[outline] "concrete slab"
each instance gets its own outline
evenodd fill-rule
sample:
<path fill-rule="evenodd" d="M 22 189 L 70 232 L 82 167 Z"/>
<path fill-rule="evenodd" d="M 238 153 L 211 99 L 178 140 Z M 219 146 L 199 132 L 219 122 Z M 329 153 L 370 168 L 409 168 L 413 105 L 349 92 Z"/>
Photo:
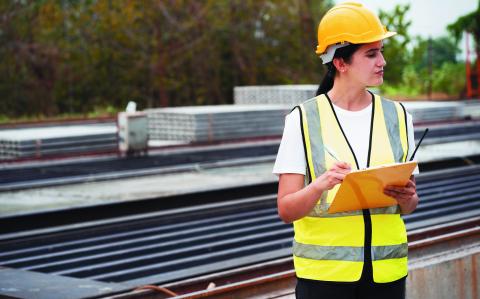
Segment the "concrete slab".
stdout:
<path fill-rule="evenodd" d="M 207 190 L 215 188 L 232 187 L 250 184 L 277 181 L 277 177 L 271 173 L 274 163 L 273 159 L 251 165 L 242 165 L 211 168 L 203 168 L 200 164 L 195 171 L 146 176 L 133 178 L 51 187 L 5 192 L 0 192 L 0 217 L 20 213 L 25 213 L 43 210 L 74 207 L 104 203 L 134 200 Z M 415 156 L 419 162 L 426 162 L 449 157 L 461 157 L 480 154 L 480 140 L 430 145 L 422 145 Z"/>
<path fill-rule="evenodd" d="M 117 130 L 116 125 L 106 124 L 100 124 L 96 125 L 83 125 L 61 126 L 50 127 L 28 128 L 0 130 L 0 139 L 3 140 L 24 141 L 42 139 L 65 138 L 80 137 L 92 135 L 107 134 L 116 134 Z"/>
<path fill-rule="evenodd" d="M 478 234 L 472 234 L 465 233 L 460 236 L 444 238 L 442 242 L 432 242 L 428 246 L 420 247 L 409 251 L 409 274 L 407 278 L 407 299 L 422 299 L 426 298 L 447 299 L 455 298 L 462 299 L 476 299 L 480 298 L 480 294 L 478 290 L 480 283 L 480 278 L 477 274 L 480 270 L 480 242 L 478 238 Z"/>
<path fill-rule="evenodd" d="M 156 197 L 227 187 L 241 186 L 241 185 L 273 181 L 277 179 L 271 172 L 273 165 L 273 161 L 250 165 L 244 165 L 206 169 L 198 168 L 196 172 L 177 173 L 162 175 L 158 175 L 116 180 L 33 189 L 0 193 L 0 216 L 44 210 L 62 208 L 75 207 L 103 203 L 134 200 L 139 199 Z"/>
<path fill-rule="evenodd" d="M 19 270 L 7 268 L 0 268 L 0 298 L 25 298 L 48 299 L 63 299 L 67 298 L 72 299 L 90 298 L 131 289 L 129 286 L 117 283 L 107 283 L 83 279 L 72 278 L 61 276 L 56 276 L 35 272 Z"/>
<path fill-rule="evenodd" d="M 416 159 L 421 162 L 425 162 L 439 160 L 447 158 L 462 157 L 480 154 L 480 140 L 469 140 L 465 141 L 456 142 L 439 144 L 424 145 L 422 144 L 419 148 L 416 154 Z"/>

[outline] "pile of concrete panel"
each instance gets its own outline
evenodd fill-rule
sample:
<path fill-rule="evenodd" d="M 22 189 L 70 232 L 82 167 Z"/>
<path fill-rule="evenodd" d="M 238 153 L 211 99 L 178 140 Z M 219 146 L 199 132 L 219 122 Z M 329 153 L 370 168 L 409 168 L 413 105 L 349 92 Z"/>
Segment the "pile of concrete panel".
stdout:
<path fill-rule="evenodd" d="M 117 130 L 116 126 L 111 124 L 100 125 L 86 125 L 58 126 L 35 128 L 28 128 L 0 130 L 0 160 L 5 160 L 23 158 L 82 153 L 117 150 Z"/>
<path fill-rule="evenodd" d="M 480 119 L 480 100 L 466 100 L 462 102 L 463 104 L 463 109 L 462 116 L 466 118 L 475 119 Z"/>
<path fill-rule="evenodd" d="M 220 105 L 216 106 L 199 106 L 179 107 L 152 109 L 145 110 L 148 120 L 149 140 L 180 140 L 190 142 L 207 142 L 225 140 L 240 139 L 281 135 L 284 124 L 284 117 L 290 110 L 289 106 L 281 105 Z"/>
<path fill-rule="evenodd" d="M 306 100 L 315 96 L 318 85 L 278 85 L 274 86 L 243 86 L 234 88 L 234 104 L 260 105 L 269 104 L 284 104 L 292 107 Z M 461 101 L 412 101 L 404 102 L 407 109 L 413 116 L 415 122 L 423 122 L 449 120 L 465 118 L 480 118 L 480 100 L 463 100 Z M 375 88 L 371 89 L 374 93 L 379 93 Z"/>
<path fill-rule="evenodd" d="M 426 122 L 435 121 L 452 120 L 459 119 L 463 118 L 463 114 L 464 110 L 463 108 L 464 104 L 461 102 L 434 102 L 421 101 L 417 102 L 403 102 L 406 109 L 412 116 L 415 122 Z"/>
<path fill-rule="evenodd" d="M 310 98 L 314 97 L 318 88 L 318 85 L 278 85 L 274 86 L 242 86 L 234 88 L 234 104 L 281 104 L 288 105 L 292 107 Z"/>

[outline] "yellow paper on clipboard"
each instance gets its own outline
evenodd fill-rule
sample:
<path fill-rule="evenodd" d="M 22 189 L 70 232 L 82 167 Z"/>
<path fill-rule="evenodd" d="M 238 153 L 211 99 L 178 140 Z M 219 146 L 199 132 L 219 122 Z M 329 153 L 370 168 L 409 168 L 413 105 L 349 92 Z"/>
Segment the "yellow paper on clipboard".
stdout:
<path fill-rule="evenodd" d="M 337 192 L 328 210 L 328 213 L 334 213 L 372 208 L 376 208 L 397 205 L 397 201 L 393 198 L 384 194 L 383 191 L 385 186 L 392 185 L 404 186 L 408 183 L 409 179 L 417 165 L 416 160 L 411 162 L 399 163 L 370 168 L 358 171 L 354 171 L 346 175 Z"/>

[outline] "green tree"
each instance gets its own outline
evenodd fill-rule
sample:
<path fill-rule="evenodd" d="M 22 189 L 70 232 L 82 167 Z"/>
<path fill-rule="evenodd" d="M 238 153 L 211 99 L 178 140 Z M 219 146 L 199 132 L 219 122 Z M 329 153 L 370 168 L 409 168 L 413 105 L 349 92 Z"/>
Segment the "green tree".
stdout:
<path fill-rule="evenodd" d="M 458 43 L 461 39 L 463 32 L 467 32 L 473 34 L 474 40 L 475 40 L 476 50 L 477 57 L 479 57 L 480 51 L 480 0 L 478 4 L 477 10 L 470 13 L 466 15 L 460 17 L 453 23 L 448 25 L 447 28 L 453 35 Z"/>
<path fill-rule="evenodd" d="M 137 100 L 140 109 L 148 107 L 215 104 L 231 103 L 233 87 L 237 85 L 303 83 L 319 81 L 323 71 L 314 50 L 316 45 L 316 27 L 321 17 L 332 4 L 331 0 L 258 0 L 207 0 L 203 1 L 165 0 L 132 1 L 128 0 L 26 0 L 22 1 L 0 1 L 0 91 L 3 97 L 0 103 L 0 114 L 11 116 L 34 115 L 52 116 L 61 113 L 84 113 L 104 107 L 123 109 L 128 100 Z"/>
<path fill-rule="evenodd" d="M 472 34 L 475 42 L 476 63 L 477 69 L 477 81 L 480 74 L 479 75 L 480 65 L 480 59 L 479 61 L 480 53 L 480 0 L 479 0 L 477 10 L 472 12 L 457 19 L 454 23 L 450 24 L 447 28 L 452 34 L 455 38 L 457 45 L 461 38 L 464 32 Z"/>
<path fill-rule="evenodd" d="M 385 81 L 389 84 L 397 84 L 401 83 L 404 69 L 410 62 L 409 50 L 408 52 L 407 47 L 411 40 L 408 30 L 411 24 L 411 21 L 407 20 L 406 15 L 410 8 L 409 4 L 405 5 L 396 5 L 393 11 L 387 12 L 380 9 L 379 17 L 384 25 L 388 28 L 388 30 L 397 32 L 397 35 L 384 41 L 384 55 L 387 62 L 385 74 Z"/>
<path fill-rule="evenodd" d="M 441 66 L 444 62 L 456 63 L 457 61 L 456 57 L 460 50 L 455 42 L 451 37 L 447 36 L 441 36 L 443 37 L 424 39 L 426 38 L 418 37 L 415 40 L 415 45 L 412 50 L 411 60 L 415 67 L 417 71 L 427 68 L 430 62 L 434 66 Z"/>
<path fill-rule="evenodd" d="M 36 2 L 2 1 L 0 5 L 0 60 L 0 70 L 2 74 L 0 81 L 0 92 L 3 96 L 0 106 L 2 112 L 9 115 L 32 114 L 40 114 L 51 115 L 57 113 L 52 92 L 57 75 L 55 65 L 59 58 L 59 49 L 54 43 L 44 43 L 51 36 L 51 32 L 42 28 L 45 21 L 43 16 L 46 11 L 51 11 L 55 17 L 55 9 L 47 3 Z M 58 20 L 53 18 L 50 22 L 54 23 Z"/>
<path fill-rule="evenodd" d="M 445 93 L 454 96 L 460 96 L 460 95 L 465 87 L 465 64 L 461 63 L 444 62 L 440 67 L 434 70 L 433 74 L 432 87 L 433 91 Z"/>
<path fill-rule="evenodd" d="M 412 65 L 409 69 L 419 80 L 409 80 L 405 79 L 414 77 L 412 73 L 408 76 L 404 76 L 402 83 L 413 91 L 420 93 L 427 94 L 431 91 L 451 94 L 452 95 L 458 95 L 456 87 L 449 88 L 441 86 L 440 82 L 445 82 L 449 79 L 458 82 L 465 82 L 461 80 L 457 80 L 458 72 L 462 67 L 454 67 L 457 63 L 456 56 L 460 51 L 454 40 L 449 35 L 436 38 L 430 38 L 426 39 L 421 37 L 416 37 L 414 46 L 411 53 L 411 61 Z M 450 73 L 446 72 L 447 70 L 454 71 Z M 459 84 L 451 84 L 456 86 Z"/>

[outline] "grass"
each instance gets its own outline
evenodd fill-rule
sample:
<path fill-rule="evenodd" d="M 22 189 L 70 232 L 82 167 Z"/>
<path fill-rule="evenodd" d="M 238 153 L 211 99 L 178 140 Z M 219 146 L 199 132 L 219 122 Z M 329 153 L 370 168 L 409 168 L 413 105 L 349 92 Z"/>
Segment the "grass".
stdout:
<path fill-rule="evenodd" d="M 17 117 L 13 117 L 5 115 L 0 115 L 0 124 L 9 124 L 37 122 L 46 122 L 63 121 L 84 119 L 103 118 L 114 118 L 120 110 L 111 106 L 106 107 L 97 107 L 92 111 L 85 113 L 64 113 L 52 116 L 38 115 L 28 115 Z"/>

